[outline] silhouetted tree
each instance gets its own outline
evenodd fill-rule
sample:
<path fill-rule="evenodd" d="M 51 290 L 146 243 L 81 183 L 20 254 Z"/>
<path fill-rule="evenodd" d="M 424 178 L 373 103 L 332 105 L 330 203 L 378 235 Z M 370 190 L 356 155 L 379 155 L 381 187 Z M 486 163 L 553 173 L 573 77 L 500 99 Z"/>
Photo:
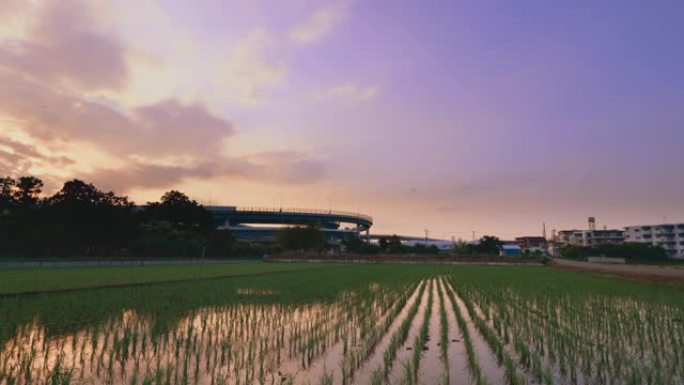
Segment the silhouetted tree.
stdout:
<path fill-rule="evenodd" d="M 396 235 L 392 235 L 389 239 L 387 245 L 387 251 L 390 253 L 402 253 L 406 251 L 405 247 L 402 243 L 400 238 Z"/>
<path fill-rule="evenodd" d="M 41 198 L 43 184 L 40 179 L 30 176 L 18 178 L 0 177 L 0 257 L 72 257 L 76 256 L 105 257 L 124 255 L 148 257 L 199 257 L 206 248 L 208 257 L 249 256 L 261 255 L 265 249 L 262 245 L 236 241 L 228 231 L 215 231 L 215 225 L 212 215 L 195 201 L 179 191 L 172 190 L 163 195 L 160 201 L 149 203 L 142 209 L 137 207 L 125 196 L 119 196 L 112 192 L 103 192 L 92 184 L 78 179 L 67 181 L 57 193 L 45 199 Z"/>
<path fill-rule="evenodd" d="M 387 238 L 383 236 L 378 241 L 378 245 L 380 249 L 381 252 L 387 252 L 389 242 L 388 244 L 388 242 Z"/>
<path fill-rule="evenodd" d="M 65 183 L 61 190 L 45 201 L 45 215 L 52 228 L 52 249 L 61 254 L 65 253 L 81 255 L 89 255 L 120 254 L 129 247 L 131 242 L 135 235 L 136 221 L 132 213 L 134 207 L 127 197 L 117 196 L 112 192 L 101 192 L 94 185 L 75 179 Z"/>
<path fill-rule="evenodd" d="M 325 237 L 321 231 L 313 226 L 308 226 L 304 227 L 286 227 L 278 230 L 276 234 L 277 243 L 285 250 L 319 250 L 325 247 L 326 241 Z"/>
<path fill-rule="evenodd" d="M 4 177 L 0 179 L 0 214 L 7 210 L 11 209 L 15 205 L 16 201 L 13 193 L 15 182 L 11 177 Z"/>
<path fill-rule="evenodd" d="M 148 203 L 145 209 L 145 217 L 149 220 L 164 221 L 168 222 L 175 228 L 197 231 L 206 235 L 214 229 L 214 220 L 210 213 L 203 207 L 183 193 L 175 190 L 171 190 L 163 195 L 160 202 L 156 202 Z"/>
<path fill-rule="evenodd" d="M 365 241 L 357 236 L 351 236 L 341 241 L 347 252 L 351 253 L 368 254 L 376 254 L 380 252 L 380 248 L 379 246 Z"/>
<path fill-rule="evenodd" d="M 38 178 L 31 176 L 22 176 L 16 181 L 13 196 L 19 204 L 24 206 L 33 205 L 38 202 L 40 193 L 42 192 L 43 182 Z"/>
<path fill-rule="evenodd" d="M 482 254 L 498 254 L 500 247 L 502 243 L 498 237 L 485 235 L 481 238 L 479 243 L 476 247 L 477 251 Z"/>

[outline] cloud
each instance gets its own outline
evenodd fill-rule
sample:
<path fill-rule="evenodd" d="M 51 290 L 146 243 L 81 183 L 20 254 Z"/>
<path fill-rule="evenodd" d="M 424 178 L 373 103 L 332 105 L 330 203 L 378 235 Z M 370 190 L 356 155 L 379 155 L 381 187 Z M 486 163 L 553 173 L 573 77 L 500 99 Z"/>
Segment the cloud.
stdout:
<path fill-rule="evenodd" d="M 199 104 L 184 104 L 175 100 L 167 100 L 125 111 L 103 103 L 53 89 L 33 81 L 14 76 L 11 72 L 0 70 L 0 82 L 5 86 L 0 88 L 0 113 L 24 121 L 25 130 L 32 136 L 48 142 L 56 140 L 77 140 L 90 142 L 100 146 L 110 152 L 120 155 L 148 154 L 155 156 L 163 154 L 189 155 L 217 151 L 221 140 L 235 132 L 233 123 L 217 116 Z"/>
<path fill-rule="evenodd" d="M 379 87 L 375 85 L 367 86 L 361 86 L 350 84 L 345 84 L 337 86 L 315 95 L 314 99 L 320 100 L 333 99 L 339 99 L 354 102 L 362 102 L 374 99 L 377 95 L 379 91 Z"/>
<path fill-rule="evenodd" d="M 268 183 L 307 183 L 324 177 L 324 163 L 300 152 L 260 153 L 244 156 L 225 154 L 224 142 L 237 133 L 236 124 L 203 102 L 186 96 L 195 92 L 204 96 L 203 89 L 190 87 L 191 82 L 205 83 L 209 94 L 217 100 L 226 100 L 226 94 L 248 104 L 261 100 L 264 90 L 282 83 L 285 73 L 284 67 L 272 64 L 265 54 L 272 43 L 272 37 L 263 29 L 255 29 L 236 41 L 225 53 L 200 45 L 193 47 L 208 54 L 177 63 L 168 61 L 169 56 L 151 54 L 153 66 L 173 69 L 168 79 L 172 84 L 161 93 L 143 103 L 124 102 L 122 96 L 138 88 L 134 85 L 136 71 L 129 68 L 132 55 L 123 43 L 100 28 L 99 17 L 85 2 L 49 0 L 34 6 L 10 38 L 0 40 L 0 170 L 11 175 L 33 174 L 52 182 L 71 177 L 88 179 L 105 188 L 119 191 L 134 188 L 170 188 L 186 180 L 237 178 Z M 183 51 L 192 46 L 186 40 Z M 175 96 L 181 88 L 186 95 Z"/>
<path fill-rule="evenodd" d="M 315 11 L 307 20 L 291 29 L 288 35 L 289 39 L 294 43 L 302 45 L 316 43 L 325 37 L 333 28 L 337 24 L 343 19 L 347 12 L 347 3 L 333 3 L 322 7 Z"/>
<path fill-rule="evenodd" d="M 31 145 L 17 141 L 7 137 L 0 136 L 0 168 L 3 171 L 1 176 L 12 175 L 28 175 L 33 168 L 48 165 L 62 167 L 74 164 L 73 160 L 64 156 L 55 156 L 44 154 L 37 148 Z"/>
<path fill-rule="evenodd" d="M 272 45 L 273 39 L 264 29 L 258 28 L 251 31 L 245 37 L 235 44 L 229 55 L 219 60 L 220 65 L 216 72 L 216 83 L 219 87 L 218 92 L 237 95 L 237 101 L 244 106 L 253 106 L 257 104 L 263 99 L 265 90 L 269 89 L 282 84 L 285 78 L 286 70 L 284 66 L 273 62 L 266 57 L 266 51 Z"/>
<path fill-rule="evenodd" d="M 76 87 L 83 90 L 120 89 L 125 85 L 127 70 L 124 57 L 124 49 L 118 40 L 99 31 L 88 8 L 81 3 L 71 0 L 50 1 L 38 12 L 39 16 L 27 28 L 26 35 L 10 42 L 6 41 L 0 45 L 0 66 L 13 68 L 26 76 L 56 85 L 71 88 Z"/>
<path fill-rule="evenodd" d="M 236 132 L 233 123 L 212 113 L 200 104 L 185 105 L 175 100 L 170 99 L 155 104 L 137 108 L 133 111 L 131 125 L 137 142 L 137 151 L 154 154 L 172 152 L 179 153 L 200 154 L 206 152 L 215 153 L 220 146 L 220 140 Z"/>
<path fill-rule="evenodd" d="M 253 166 L 251 172 L 258 174 L 261 178 L 275 182 L 290 183 L 308 183 L 325 177 L 325 172 L 322 161 L 311 159 L 305 154 L 293 151 L 273 151 L 269 152 L 264 152 L 241 158 Z"/>
<path fill-rule="evenodd" d="M 80 177 L 93 181 L 97 185 L 109 190 L 140 188 L 168 188 L 187 180 L 226 178 L 276 183 L 294 184 L 309 183 L 324 177 L 323 164 L 319 161 L 313 160 L 304 154 L 293 152 L 283 152 L 281 153 L 265 153 L 257 154 L 247 157 L 226 157 L 194 163 L 171 165 L 163 165 L 133 162 L 123 169 L 100 169 L 90 173 L 84 173 Z"/>

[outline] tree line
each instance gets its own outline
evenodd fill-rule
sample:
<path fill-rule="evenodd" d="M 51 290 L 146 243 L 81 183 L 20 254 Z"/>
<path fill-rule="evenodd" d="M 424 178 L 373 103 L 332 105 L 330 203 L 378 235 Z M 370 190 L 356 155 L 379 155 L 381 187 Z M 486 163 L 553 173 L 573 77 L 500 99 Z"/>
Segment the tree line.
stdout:
<path fill-rule="evenodd" d="M 565 258 L 585 260 L 589 257 L 603 257 L 623 258 L 626 260 L 636 262 L 649 262 L 666 261 L 669 259 L 666 251 L 663 247 L 648 244 L 634 243 L 624 243 L 622 244 L 610 244 L 591 246 L 592 247 L 584 246 L 567 245 L 561 249 L 561 253 Z"/>
<path fill-rule="evenodd" d="M 209 257 L 223 257 L 261 255 L 264 246 L 235 240 L 229 232 L 216 231 L 213 217 L 204 207 L 181 192 L 174 190 L 166 192 L 159 201 L 137 206 L 127 197 L 99 190 L 93 184 L 76 179 L 65 182 L 61 189 L 51 196 L 42 197 L 43 181 L 33 176 L 23 176 L 16 179 L 9 177 L 0 177 L 0 257 L 31 257 L 35 258 L 66 257 L 179 257 L 194 258 L 205 255 Z"/>

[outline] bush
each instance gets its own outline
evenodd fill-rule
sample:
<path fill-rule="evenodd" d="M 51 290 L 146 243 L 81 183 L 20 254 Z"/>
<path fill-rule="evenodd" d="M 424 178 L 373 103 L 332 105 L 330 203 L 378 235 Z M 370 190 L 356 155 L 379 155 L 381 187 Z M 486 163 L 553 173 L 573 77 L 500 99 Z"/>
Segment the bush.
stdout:
<path fill-rule="evenodd" d="M 324 234 L 316 228 L 312 226 L 305 227 L 288 227 L 278 230 L 276 234 L 276 243 L 285 250 L 293 251 L 297 250 L 301 251 L 306 250 L 322 250 L 326 244 L 326 240 Z"/>
<path fill-rule="evenodd" d="M 602 256 L 616 258 L 623 258 L 627 260 L 648 262 L 655 261 L 664 261 L 668 259 L 666 251 L 662 247 L 637 243 L 623 243 L 625 244 L 607 245 L 600 245 L 592 247 L 574 246 L 564 246 L 560 253 L 565 257 L 572 259 L 580 259 L 584 260 L 588 257 L 593 256 Z"/>

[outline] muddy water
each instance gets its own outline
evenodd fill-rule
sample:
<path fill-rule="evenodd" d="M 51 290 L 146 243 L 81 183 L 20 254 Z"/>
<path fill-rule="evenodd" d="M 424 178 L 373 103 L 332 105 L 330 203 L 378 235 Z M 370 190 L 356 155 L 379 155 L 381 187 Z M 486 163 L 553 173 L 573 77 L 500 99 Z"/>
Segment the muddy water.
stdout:
<path fill-rule="evenodd" d="M 356 336 L 360 335 L 360 326 L 353 323 L 347 324 L 337 338 L 331 340 L 332 345 L 329 349 L 325 350 L 322 356 L 318 356 L 307 366 L 302 365 L 299 358 L 295 357 L 284 362 L 280 365 L 281 369 L 279 372 L 286 381 L 296 385 L 306 385 L 314 383 L 325 383 L 324 379 L 327 378 L 330 384 L 343 384 L 343 378 L 342 363 L 345 352 L 345 345 L 349 349 L 357 347 L 363 342 Z M 380 323 L 391 314 L 393 305 L 389 307 L 384 307 L 373 305 L 373 311 L 367 317 Z M 359 323 L 363 318 L 358 318 Z"/>
<path fill-rule="evenodd" d="M 428 332 L 428 339 L 424 348 L 418 371 L 419 384 L 424 385 L 444 384 L 446 378 L 447 370 L 441 357 L 440 345 L 440 326 L 439 303 L 439 296 L 435 279 L 432 289 L 433 294 L 432 299 L 432 311 L 430 316 Z"/>
<path fill-rule="evenodd" d="M 425 310 L 428 300 L 429 285 L 424 292 L 416 315 L 411 324 L 407 339 L 402 346 L 398 349 L 397 354 L 393 362 L 388 378 L 388 384 L 401 384 L 402 380 L 404 377 L 404 364 L 410 364 L 413 353 L 412 348 L 413 343 L 419 332 Z"/>
<path fill-rule="evenodd" d="M 418 299 L 418 295 L 420 291 L 420 286 L 418 286 L 411 295 L 411 296 L 397 317 L 393 320 L 391 325 L 387 332 L 376 346 L 372 354 L 360 368 L 355 372 L 353 384 L 366 385 L 371 384 L 371 376 L 375 370 L 382 370 L 383 364 L 384 354 L 388 347 L 394 334 L 407 317 L 410 309 Z M 422 285 L 428 284 L 424 280 L 421 284 Z"/>
<path fill-rule="evenodd" d="M 462 338 L 451 302 L 446 296 L 446 286 L 443 280 L 440 279 L 440 283 L 444 297 L 444 304 L 447 315 L 449 329 L 448 367 L 450 384 L 455 385 L 469 385 L 474 384 L 473 379 L 468 370 L 466 354 Z"/>
<path fill-rule="evenodd" d="M 286 361 L 303 362 L 305 367 L 309 365 L 303 356 L 323 356 L 323 367 L 334 370 L 339 363 L 343 346 L 333 343 L 342 335 L 356 331 L 355 324 L 363 318 L 381 319 L 383 306 L 370 304 L 362 309 L 351 306 L 343 300 L 339 302 L 306 304 L 297 306 L 246 304 L 200 309 L 173 323 L 159 333 L 154 317 L 141 315 L 129 310 L 97 326 L 87 327 L 62 336 L 47 336 L 43 326 L 32 324 L 20 326 L 15 336 L 0 346 L 0 384 L 56 383 L 113 384 L 166 383 L 225 384 L 278 383 L 306 377 L 306 383 L 318 383 L 318 378 L 311 378 L 298 368 L 291 373 L 282 373 L 279 364 Z"/>
<path fill-rule="evenodd" d="M 527 371 L 527 369 L 521 364 L 519 364 L 520 360 L 520 356 L 515 350 L 514 345 L 510 343 L 503 345 L 505 351 L 517 365 L 518 373 L 522 375 L 526 383 L 531 384 L 540 383 L 535 380 L 533 375 Z M 486 319 L 484 313 L 480 307 L 477 303 L 473 302 L 472 305 L 477 317 L 478 317 L 485 321 L 489 328 L 495 331 L 494 325 L 492 319 Z"/>
<path fill-rule="evenodd" d="M 481 369 L 485 376 L 489 384 L 496 385 L 503 385 L 505 382 L 505 371 L 498 363 L 495 355 L 490 349 L 484 338 L 480 334 L 469 315 L 466 307 L 463 301 L 450 284 L 447 285 L 448 290 L 453 293 L 459 310 L 466 321 L 471 338 L 472 343 Z"/>

